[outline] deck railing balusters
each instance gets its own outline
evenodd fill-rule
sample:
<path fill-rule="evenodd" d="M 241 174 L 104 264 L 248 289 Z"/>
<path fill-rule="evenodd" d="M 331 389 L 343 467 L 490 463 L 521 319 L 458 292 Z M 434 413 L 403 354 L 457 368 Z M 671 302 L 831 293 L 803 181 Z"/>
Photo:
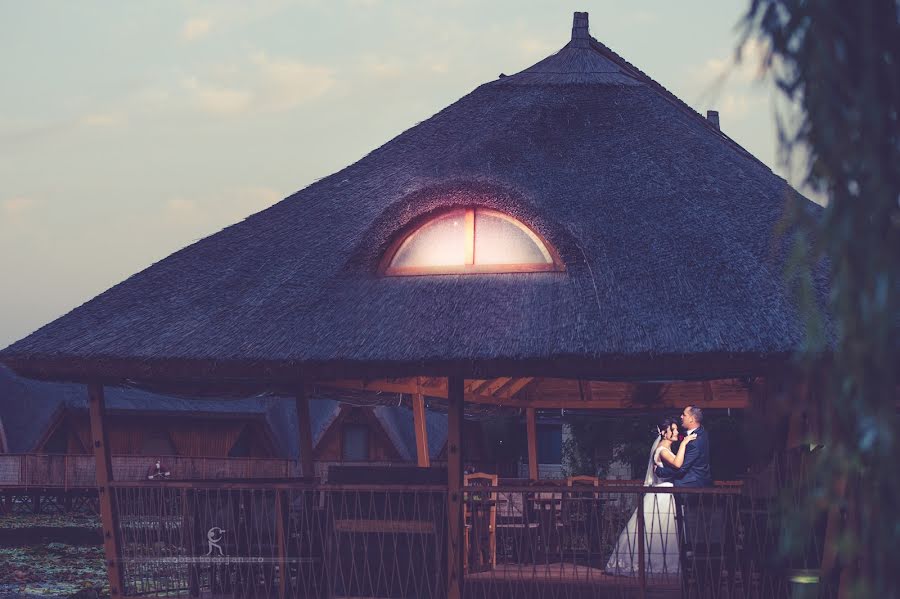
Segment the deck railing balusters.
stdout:
<path fill-rule="evenodd" d="M 321 484 L 305 482 L 208 481 L 111 482 L 120 514 L 125 586 L 129 594 L 262 597 L 358 596 L 444 598 L 448 573 L 448 490 L 446 486 Z M 470 515 L 496 508 L 496 546 L 485 532 L 487 520 L 470 517 L 468 542 L 484 546 L 465 548 L 465 560 L 481 554 L 480 566 L 466 572 L 464 598 L 483 599 L 496 596 L 576 598 L 596 594 L 618 597 L 645 597 L 653 594 L 739 598 L 787 592 L 787 581 L 761 568 L 769 551 L 764 531 L 748 528 L 771 520 L 749 512 L 743 523 L 738 508 L 748 502 L 740 487 L 687 490 L 604 483 L 597 487 L 565 487 L 553 484 L 474 486 L 460 488 Z M 691 512 L 689 522 L 679 521 L 678 540 L 668 528 L 673 494 Z M 606 569 L 618 550 L 624 570 Z M 630 542 L 619 539 L 632 519 Z"/>

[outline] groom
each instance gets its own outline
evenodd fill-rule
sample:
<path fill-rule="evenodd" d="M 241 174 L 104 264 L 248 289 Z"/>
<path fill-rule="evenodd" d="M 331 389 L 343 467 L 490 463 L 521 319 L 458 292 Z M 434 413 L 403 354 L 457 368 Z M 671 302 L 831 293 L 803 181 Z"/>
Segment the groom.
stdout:
<path fill-rule="evenodd" d="M 688 435 L 696 433 L 698 437 L 687 445 L 683 462 L 681 468 L 675 468 L 669 465 L 657 466 L 656 473 L 660 479 L 673 481 L 675 487 L 713 487 L 709 461 L 709 441 L 707 433 L 702 426 L 703 414 L 701 408 L 693 406 L 686 406 L 681 415 L 682 428 L 686 429 Z"/>

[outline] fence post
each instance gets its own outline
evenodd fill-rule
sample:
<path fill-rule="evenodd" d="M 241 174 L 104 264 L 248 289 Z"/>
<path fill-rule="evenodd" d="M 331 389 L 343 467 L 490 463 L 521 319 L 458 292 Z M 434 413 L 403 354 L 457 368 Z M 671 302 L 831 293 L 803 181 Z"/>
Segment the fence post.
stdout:
<path fill-rule="evenodd" d="M 645 599 L 646 595 L 645 547 L 645 518 L 644 507 L 645 493 L 639 493 L 639 503 L 637 511 L 637 517 L 638 554 L 639 560 L 638 568 L 639 578 L 639 598 Z"/>
<path fill-rule="evenodd" d="M 116 599 L 124 595 L 123 580 L 120 559 L 119 533 L 113 488 L 110 484 L 113 480 L 112 467 L 105 420 L 105 406 L 104 393 L 102 384 L 92 383 L 88 385 L 88 393 L 91 429 L 96 466 L 96 478 L 98 489 L 105 554 L 110 590 L 110 599 Z"/>
<path fill-rule="evenodd" d="M 463 494 L 463 480 L 461 434 L 464 417 L 464 378 L 451 376 L 448 380 L 448 436 L 447 443 L 448 453 L 447 457 L 448 483 L 448 548 L 447 593 L 448 599 L 459 599 L 463 596 L 464 549 Z"/>
<path fill-rule="evenodd" d="M 278 593 L 279 599 L 286 599 L 288 596 L 288 587 L 290 578 L 287 560 L 287 535 L 286 524 L 289 524 L 288 511 L 286 507 L 285 494 L 289 492 L 284 490 L 276 489 L 276 531 L 278 554 L 279 582 Z"/>

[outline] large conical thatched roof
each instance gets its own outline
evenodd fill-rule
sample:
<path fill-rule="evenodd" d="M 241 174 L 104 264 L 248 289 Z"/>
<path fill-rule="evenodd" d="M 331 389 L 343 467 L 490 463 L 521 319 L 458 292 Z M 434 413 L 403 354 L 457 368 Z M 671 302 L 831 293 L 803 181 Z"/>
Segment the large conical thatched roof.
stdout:
<path fill-rule="evenodd" d="M 790 200 L 817 209 L 700 115 L 587 33 L 587 14 L 577 13 L 572 40 L 558 53 L 519 73 L 490 82 L 349 166 L 256 215 L 171 255 L 6 349 L 0 357 L 23 373 L 61 378 L 193 379 L 290 382 L 300 376 L 391 376 L 453 373 L 479 377 L 515 374 L 609 377 L 715 377 L 757 372 L 780 361 L 801 343 L 803 329 L 782 278 L 781 250 L 772 230 Z M 434 210 L 455 205 L 483 205 L 511 214 L 533 228 L 559 251 L 566 272 L 405 277 L 379 277 L 378 260 L 401 230 Z"/>

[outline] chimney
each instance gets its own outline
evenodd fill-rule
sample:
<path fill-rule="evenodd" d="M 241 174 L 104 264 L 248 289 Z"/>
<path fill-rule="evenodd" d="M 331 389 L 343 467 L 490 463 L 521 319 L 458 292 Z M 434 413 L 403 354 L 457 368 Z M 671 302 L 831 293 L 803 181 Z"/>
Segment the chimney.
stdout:
<path fill-rule="evenodd" d="M 719 115 L 718 111 L 712 110 L 708 110 L 706 117 L 709 122 L 718 130 L 720 130 L 720 126 Z"/>
<path fill-rule="evenodd" d="M 588 26 L 588 12 L 574 12 L 571 42 L 568 46 L 575 48 L 590 48 L 590 38 Z"/>

